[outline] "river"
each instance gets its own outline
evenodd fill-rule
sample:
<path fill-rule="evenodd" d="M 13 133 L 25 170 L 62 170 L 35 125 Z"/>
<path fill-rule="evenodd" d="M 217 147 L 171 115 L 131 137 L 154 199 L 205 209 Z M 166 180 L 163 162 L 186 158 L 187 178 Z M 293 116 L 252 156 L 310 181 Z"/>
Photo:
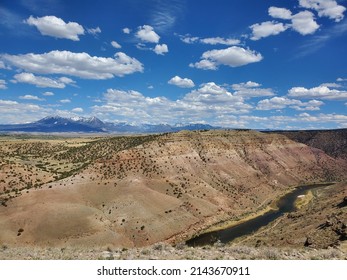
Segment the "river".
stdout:
<path fill-rule="evenodd" d="M 321 188 L 331 185 L 331 183 L 327 184 L 321 184 L 305 186 L 301 186 L 296 188 L 291 192 L 285 195 L 278 200 L 277 205 L 278 209 L 269 211 L 262 215 L 234 226 L 220 230 L 215 231 L 202 234 L 187 241 L 186 244 L 190 246 L 196 246 L 211 245 L 218 241 L 218 240 L 223 243 L 227 243 L 239 237 L 253 233 L 258 230 L 262 227 L 267 225 L 271 222 L 275 220 L 284 214 L 291 212 L 295 210 L 295 202 L 298 196 L 301 195 L 306 194 L 309 190 Z"/>

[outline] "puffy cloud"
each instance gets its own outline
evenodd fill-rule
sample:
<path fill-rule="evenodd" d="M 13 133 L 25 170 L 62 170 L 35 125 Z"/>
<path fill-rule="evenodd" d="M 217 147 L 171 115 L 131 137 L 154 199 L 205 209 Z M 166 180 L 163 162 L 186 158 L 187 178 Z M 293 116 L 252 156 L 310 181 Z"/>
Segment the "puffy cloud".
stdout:
<path fill-rule="evenodd" d="M 121 45 L 115 41 L 112 41 L 111 44 L 114 48 L 119 49 L 121 48 Z"/>
<path fill-rule="evenodd" d="M 114 58 L 108 57 L 103 57 L 91 56 L 86 53 L 75 53 L 68 51 L 61 51 L 55 50 L 48 53 L 40 54 L 35 54 L 31 53 L 20 55 L 13 55 L 5 54 L 0 56 L 4 60 L 10 64 L 30 72 L 42 74 L 61 74 L 75 76 L 86 79 L 108 79 L 116 76 L 121 77 L 125 75 L 143 71 L 143 67 L 141 63 L 134 58 L 132 58 L 121 52 L 115 54 Z"/>
<path fill-rule="evenodd" d="M 49 91 L 45 92 L 41 95 L 48 96 L 54 96 L 54 93 L 52 92 L 47 92 Z"/>
<path fill-rule="evenodd" d="M 233 84 L 232 87 L 233 90 L 241 90 L 245 88 L 252 88 L 259 87 L 262 85 L 260 84 L 255 82 L 249 81 L 248 81 L 245 83 Z"/>
<path fill-rule="evenodd" d="M 143 26 L 138 27 L 138 30 L 135 36 L 141 40 L 142 41 L 152 43 L 158 43 L 160 38 L 160 37 L 154 30 L 152 26 L 147 25 L 143 25 Z"/>
<path fill-rule="evenodd" d="M 104 119 L 143 123 L 143 122 L 156 123 L 159 119 L 163 122 L 171 123 L 184 122 L 199 122 L 203 120 L 213 123 L 219 122 L 217 116 L 225 116 L 226 118 L 232 114 L 237 114 L 248 113 L 252 107 L 244 102 L 243 98 L 239 96 L 235 96 L 224 88 L 212 82 L 203 84 L 199 88 L 188 93 L 183 98 L 173 101 L 161 96 L 152 98 L 147 97 L 136 91 L 125 91 L 114 89 L 108 89 L 104 96 L 103 104 L 92 107 L 94 114 Z"/>
<path fill-rule="evenodd" d="M 6 105 L 14 105 L 18 104 L 18 102 L 9 100 L 1 100 L 0 98 L 0 107 Z"/>
<path fill-rule="evenodd" d="M 331 124 L 338 127 L 346 127 L 347 121 L 347 116 L 338 114 L 322 114 L 312 115 L 306 112 L 297 115 L 291 116 L 281 116 L 281 115 L 265 117 L 253 116 L 240 116 L 238 121 L 245 123 L 246 127 L 260 128 L 261 127 L 265 128 L 282 129 L 303 129 L 304 122 L 307 129 L 331 128 Z"/>
<path fill-rule="evenodd" d="M 9 100 L 0 100 L 0 113 L 18 113 L 22 111 L 34 111 L 36 112 L 40 110 L 41 108 L 41 107 L 37 105 L 20 103 L 15 101 Z"/>
<path fill-rule="evenodd" d="M 29 25 L 36 26 L 42 35 L 53 36 L 51 37 L 69 39 L 75 41 L 79 41 L 79 35 L 84 35 L 84 28 L 80 25 L 78 23 L 74 22 L 65 23 L 64 20 L 54 16 L 48 16 L 33 18 L 35 17 L 31 16 L 24 22 Z"/>
<path fill-rule="evenodd" d="M 73 84 L 76 82 L 71 79 L 66 77 L 62 77 L 58 79 L 53 79 L 41 76 L 35 76 L 34 74 L 25 72 L 23 73 L 15 74 L 13 82 L 15 82 L 26 83 L 36 85 L 37 87 L 64 88 L 68 84 Z"/>
<path fill-rule="evenodd" d="M 226 89 L 218 85 L 213 82 L 209 82 L 201 85 L 199 89 L 191 91 L 191 92 L 185 95 L 183 99 L 178 102 L 188 105 L 191 108 L 196 108 L 196 110 L 203 111 L 207 114 L 211 114 L 213 112 L 214 115 L 227 114 L 238 114 L 247 113 L 253 107 L 245 103 L 243 98 L 239 96 L 235 96 Z"/>
<path fill-rule="evenodd" d="M 285 8 L 271 7 L 268 10 L 269 15 L 274 18 L 285 19 L 291 19 L 292 15 L 291 11 Z"/>
<path fill-rule="evenodd" d="M 344 6 L 338 5 L 338 3 L 334 0 L 299 0 L 299 2 L 300 6 L 305 8 L 312 9 L 318 12 L 319 17 L 329 17 L 330 19 L 334 19 L 337 22 L 341 21 L 344 17 L 344 13 L 346 9 Z"/>
<path fill-rule="evenodd" d="M 254 24 L 249 27 L 252 29 L 253 36 L 250 38 L 253 40 L 257 40 L 273 35 L 277 35 L 283 32 L 289 28 L 291 28 L 302 35 L 306 35 L 315 33 L 319 26 L 314 17 L 313 13 L 309 11 L 302 11 L 292 16 L 292 12 L 286 8 L 270 7 L 268 11 L 269 15 L 274 18 L 277 18 L 286 20 L 290 20 L 291 22 L 287 24 L 280 23 L 273 21 L 268 21 L 261 23 Z"/>
<path fill-rule="evenodd" d="M 35 104 L 27 103 L 21 103 L 16 101 L 8 100 L 0 100 L 0 105 L 1 123 L 23 123 L 24 119 L 26 122 L 35 121 L 39 118 L 45 117 L 51 113 L 51 109 L 48 109 Z"/>
<path fill-rule="evenodd" d="M 260 88 L 261 84 L 255 82 L 249 81 L 245 83 L 233 84 L 231 89 L 235 90 L 235 91 L 234 95 L 239 96 L 241 96 L 245 98 L 258 97 L 269 96 L 273 96 L 274 94 L 273 90 L 269 88 Z"/>
<path fill-rule="evenodd" d="M 209 82 L 201 85 L 200 84 L 200 88 L 197 90 L 192 91 L 188 96 L 195 96 L 196 94 L 197 93 L 202 94 L 203 97 L 214 95 L 221 95 L 232 96 L 232 94 L 222 87 L 213 82 Z"/>
<path fill-rule="evenodd" d="M 63 99 L 59 101 L 62 103 L 69 103 L 72 101 L 69 99 Z"/>
<path fill-rule="evenodd" d="M 195 86 L 194 82 L 190 79 L 186 78 L 182 78 L 178 76 L 176 76 L 172 78 L 168 81 L 168 84 L 175 85 L 182 88 L 191 88 Z"/>
<path fill-rule="evenodd" d="M 309 11 L 302 11 L 292 16 L 292 27 L 294 30 L 298 32 L 302 35 L 306 35 L 315 33 L 319 26 L 315 20 L 314 19 L 314 14 Z"/>
<path fill-rule="evenodd" d="M 233 46 L 226 49 L 212 50 L 204 52 L 202 56 L 202 60 L 194 64 L 190 64 L 191 68 L 192 67 L 203 69 L 216 70 L 219 65 L 224 65 L 232 67 L 237 67 L 261 61 L 263 58 L 261 54 L 251 50 L 235 46 Z"/>
<path fill-rule="evenodd" d="M 0 80 L 0 89 L 7 89 L 6 83 L 7 84 L 5 80 L 1 79 Z"/>
<path fill-rule="evenodd" d="M 83 108 L 77 107 L 78 108 L 74 108 L 73 107 L 72 112 L 77 113 L 82 113 L 84 111 Z"/>
<path fill-rule="evenodd" d="M 161 55 L 165 55 L 163 54 L 168 53 L 169 49 L 168 51 L 168 46 L 165 44 L 157 44 L 153 50 L 156 54 Z"/>
<path fill-rule="evenodd" d="M 206 59 L 202 59 L 201 61 L 194 63 L 190 63 L 189 66 L 193 68 L 196 68 L 206 70 L 217 70 L 218 68 L 215 62 Z"/>
<path fill-rule="evenodd" d="M 303 102 L 299 100 L 291 99 L 290 99 L 286 97 L 274 97 L 270 99 L 265 99 L 258 102 L 256 109 L 259 110 L 276 110 L 283 109 L 287 107 L 289 107 L 296 110 L 310 110 L 308 111 L 320 110 L 320 105 L 321 107 L 324 103 L 321 101 L 315 100 L 311 100 L 307 102 Z"/>
<path fill-rule="evenodd" d="M 29 100 L 43 101 L 44 99 L 39 98 L 38 96 L 30 95 L 25 95 L 23 96 L 19 96 L 20 99 Z"/>
<path fill-rule="evenodd" d="M 182 42 L 187 43 L 187 44 L 198 43 L 198 42 L 203 44 L 216 45 L 218 44 L 231 46 L 240 44 L 240 40 L 236 39 L 229 38 L 215 37 L 204 38 L 194 37 L 188 34 L 185 35 L 181 35 L 179 36 Z"/>
<path fill-rule="evenodd" d="M 347 79 L 346 78 L 342 78 L 340 77 L 335 80 L 338 82 L 342 82 L 347 81 Z"/>
<path fill-rule="evenodd" d="M 335 83 L 324 83 L 319 86 L 324 86 L 334 88 L 339 88 L 343 87 L 339 84 Z"/>
<path fill-rule="evenodd" d="M 324 100 L 347 100 L 347 91 L 343 90 L 331 89 L 328 87 L 324 85 L 320 85 L 320 86 L 308 89 L 304 87 L 295 87 L 291 88 L 288 92 L 288 96 L 307 99 L 310 98 L 316 98 Z"/>
<path fill-rule="evenodd" d="M 131 29 L 127 28 L 123 28 L 122 30 L 124 34 L 130 34 L 131 33 Z"/>
<path fill-rule="evenodd" d="M 101 31 L 100 27 L 95 27 L 97 28 L 91 28 L 87 29 L 87 31 L 88 33 L 94 35 L 92 36 L 97 36 L 99 32 L 100 34 L 101 32 Z"/>
<path fill-rule="evenodd" d="M 272 21 L 268 21 L 260 24 L 254 24 L 249 27 L 252 29 L 253 37 L 252 35 L 251 40 L 257 40 L 273 35 L 277 35 L 280 33 L 285 31 L 288 27 L 282 23 L 280 23 Z"/>
<path fill-rule="evenodd" d="M 333 114 L 318 114 L 317 116 L 313 116 L 307 113 L 303 113 L 299 115 L 301 121 L 304 122 L 308 122 L 327 123 L 331 122 L 335 123 L 339 123 L 344 122 L 346 125 L 347 121 L 347 115 Z"/>

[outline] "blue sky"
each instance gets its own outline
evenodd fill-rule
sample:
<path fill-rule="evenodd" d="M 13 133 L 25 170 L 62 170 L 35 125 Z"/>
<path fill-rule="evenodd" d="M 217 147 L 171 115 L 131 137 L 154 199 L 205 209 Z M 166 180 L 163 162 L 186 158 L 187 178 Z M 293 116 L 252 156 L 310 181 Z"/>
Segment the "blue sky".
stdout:
<path fill-rule="evenodd" d="M 286 129 L 335 128 L 347 127 L 347 58 L 346 54 L 347 38 L 346 0 L 198 0 L 105 0 L 101 1 L 89 0 L 1 0 L 0 8 L 0 123 L 21 123 L 34 121 L 49 115 L 72 116 L 95 116 L 104 121 L 138 123 L 206 123 L 225 127 Z"/>

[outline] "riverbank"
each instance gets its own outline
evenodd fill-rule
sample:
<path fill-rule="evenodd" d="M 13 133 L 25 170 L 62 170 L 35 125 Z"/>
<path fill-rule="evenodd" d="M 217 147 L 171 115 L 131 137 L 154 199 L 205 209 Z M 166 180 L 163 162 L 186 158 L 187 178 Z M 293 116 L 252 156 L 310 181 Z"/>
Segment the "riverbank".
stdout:
<path fill-rule="evenodd" d="M 334 247 L 339 249 L 347 253 L 347 206 L 343 203 L 344 199 L 347 195 L 347 182 L 342 182 L 330 186 L 312 191 L 313 199 L 304 198 L 308 203 L 303 204 L 295 211 L 284 215 L 252 234 L 234 241 L 233 244 L 259 247 L 264 246 L 299 248 L 306 247 L 318 249 L 324 249 Z"/>
<path fill-rule="evenodd" d="M 278 204 L 281 199 L 287 195 L 291 193 L 297 189 L 303 187 L 303 184 L 298 186 L 291 187 L 286 191 L 277 196 L 273 200 L 268 202 L 265 206 L 260 207 L 259 209 L 252 213 L 245 214 L 236 220 L 235 219 L 231 220 L 226 220 L 215 224 L 202 231 L 198 234 L 196 236 L 200 235 L 214 232 L 227 229 L 244 223 L 264 215 L 272 211 L 278 211 Z M 309 190 L 306 195 L 297 198 L 294 204 L 296 209 L 298 209 L 308 204 L 313 198 L 313 194 L 311 190 Z M 337 182 L 324 182 L 320 183 L 313 183 L 304 185 L 308 188 L 316 187 L 323 187 L 335 184 Z"/>

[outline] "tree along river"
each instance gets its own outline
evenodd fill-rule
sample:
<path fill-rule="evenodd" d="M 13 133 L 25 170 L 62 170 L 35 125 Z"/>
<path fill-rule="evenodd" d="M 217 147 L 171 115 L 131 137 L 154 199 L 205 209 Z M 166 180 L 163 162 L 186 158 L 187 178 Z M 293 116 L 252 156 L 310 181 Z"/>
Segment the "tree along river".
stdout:
<path fill-rule="evenodd" d="M 268 224 L 281 216 L 285 213 L 291 212 L 295 210 L 295 202 L 298 196 L 307 193 L 309 190 L 321 188 L 331 185 L 331 183 L 327 184 L 321 184 L 297 187 L 296 189 L 280 198 L 277 204 L 278 209 L 269 211 L 262 215 L 234 226 L 220 230 L 215 231 L 202 234 L 187 241 L 186 244 L 190 246 L 196 246 L 211 245 L 218 241 L 223 243 L 227 243 L 239 237 L 253 233 L 262 227 Z"/>

